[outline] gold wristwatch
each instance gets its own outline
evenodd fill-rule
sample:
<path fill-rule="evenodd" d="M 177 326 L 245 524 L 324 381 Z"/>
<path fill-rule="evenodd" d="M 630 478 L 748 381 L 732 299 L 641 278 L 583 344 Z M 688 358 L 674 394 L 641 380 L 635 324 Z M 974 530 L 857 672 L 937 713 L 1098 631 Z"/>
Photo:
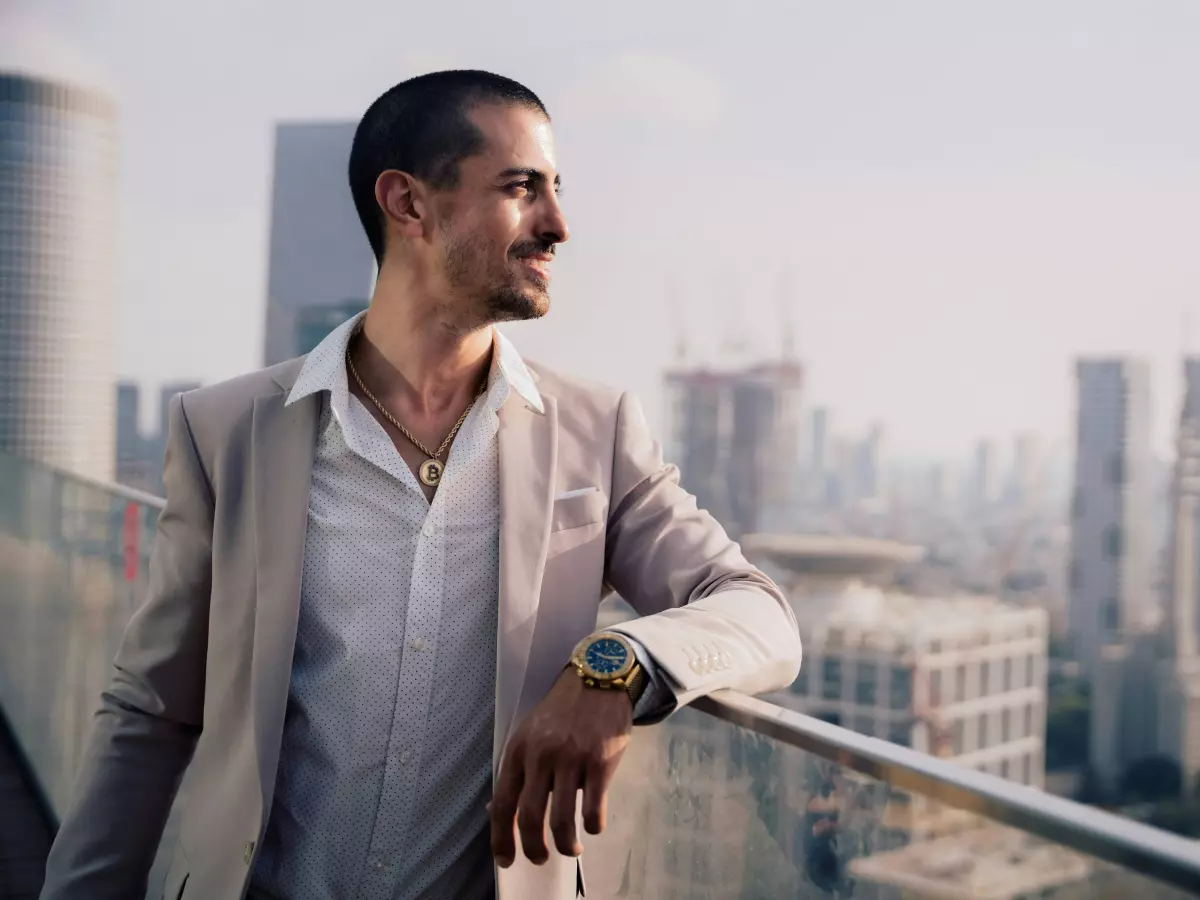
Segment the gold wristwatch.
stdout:
<path fill-rule="evenodd" d="M 588 636 L 579 642 L 572 653 L 570 662 L 586 687 L 609 690 L 616 689 L 625 691 L 635 707 L 645 687 L 645 672 L 638 661 L 632 645 L 623 635 L 611 632 L 600 632 Z"/>

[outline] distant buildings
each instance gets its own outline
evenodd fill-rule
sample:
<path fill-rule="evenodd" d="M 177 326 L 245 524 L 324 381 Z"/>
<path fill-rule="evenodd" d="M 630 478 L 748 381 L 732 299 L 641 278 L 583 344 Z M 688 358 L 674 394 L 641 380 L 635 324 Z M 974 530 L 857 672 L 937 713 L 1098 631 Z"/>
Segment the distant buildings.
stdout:
<path fill-rule="evenodd" d="M 354 207 L 348 183 L 348 160 L 356 124 L 352 122 L 279 123 L 276 128 L 264 353 L 264 365 L 273 365 L 297 355 L 297 348 L 307 342 L 312 323 L 321 317 L 317 314 L 302 325 L 299 312 L 306 307 L 328 307 L 370 297 L 375 271 L 375 261 Z"/>
<path fill-rule="evenodd" d="M 1152 608 L 1150 539 L 1147 526 L 1150 520 L 1150 401 L 1149 368 L 1143 361 L 1126 359 L 1080 360 L 1076 367 L 1078 406 L 1075 478 L 1071 514 L 1072 541 L 1070 570 L 1069 631 L 1086 678 L 1094 676 L 1104 645 L 1119 642 L 1124 633 L 1139 627 Z"/>
<path fill-rule="evenodd" d="M 296 340 L 291 351 L 291 356 L 301 356 L 310 353 L 335 329 L 368 307 L 368 300 L 349 300 L 320 305 L 307 306 L 298 310 L 296 316 Z"/>
<path fill-rule="evenodd" d="M 993 440 L 985 439 L 976 444 L 973 475 L 971 483 L 972 491 L 969 500 L 975 510 L 985 510 L 993 508 L 1002 498 L 1003 478 L 1000 455 L 998 446 Z"/>
<path fill-rule="evenodd" d="M 836 608 L 815 624 L 806 644 L 806 664 L 793 688 L 797 709 L 828 721 L 1021 783 L 1041 787 L 1043 781 L 1048 629 L 1045 610 L 1016 608 L 987 597 L 914 597 L 861 585 L 846 585 Z"/>
<path fill-rule="evenodd" d="M 45 464 L 107 481 L 115 474 L 114 407 L 117 304 L 117 110 L 112 100 L 89 84 L 86 75 L 72 67 L 61 67 L 30 49 L 43 44 L 24 41 L 18 15 L 6 16 L 0 77 L 0 451 L 27 457 Z"/>
<path fill-rule="evenodd" d="M 169 403 L 174 396 L 200 387 L 198 382 L 175 382 L 162 386 L 159 393 L 157 429 L 149 435 L 144 434 L 140 426 L 141 406 L 141 390 L 132 382 L 124 381 L 117 384 L 116 447 L 116 480 L 120 484 L 160 496 L 163 492 L 162 469 L 167 435 Z"/>
<path fill-rule="evenodd" d="M 713 514 L 734 537 L 761 530 L 788 530 L 800 499 L 800 406 L 803 372 L 799 364 L 790 360 L 728 370 L 708 367 L 675 369 L 666 375 L 669 428 L 667 457 L 679 466 L 683 485 L 696 496 L 700 506 Z"/>

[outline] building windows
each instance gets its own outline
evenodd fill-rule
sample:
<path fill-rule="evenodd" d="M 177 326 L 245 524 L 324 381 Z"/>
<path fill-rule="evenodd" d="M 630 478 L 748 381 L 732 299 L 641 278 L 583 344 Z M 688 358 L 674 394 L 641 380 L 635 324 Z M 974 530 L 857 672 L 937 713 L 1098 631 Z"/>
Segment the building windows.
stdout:
<path fill-rule="evenodd" d="M 1012 739 L 1011 730 L 1011 713 L 1008 707 L 1001 710 L 1001 726 L 1000 739 L 1001 743 L 1006 743 Z"/>
<path fill-rule="evenodd" d="M 990 714 L 985 712 L 979 716 L 978 723 L 978 739 L 977 744 L 978 748 L 983 749 L 989 746 L 989 722 Z"/>
<path fill-rule="evenodd" d="M 1105 629 L 1111 632 L 1119 632 L 1121 625 L 1120 618 L 1120 607 L 1118 601 L 1114 599 L 1111 599 L 1106 602 L 1104 609 L 1104 625 Z"/>
<path fill-rule="evenodd" d="M 802 664 L 798 675 L 791 686 L 791 692 L 795 694 L 803 696 L 808 694 L 809 689 L 808 684 L 808 673 L 809 667 Z"/>
<path fill-rule="evenodd" d="M 889 727 L 888 740 L 893 743 L 902 746 L 907 747 L 911 747 L 911 728 L 905 724 L 893 724 Z"/>
<path fill-rule="evenodd" d="M 890 688 L 890 705 L 892 709 L 909 709 L 912 704 L 912 692 L 911 673 L 907 668 L 893 667 L 891 671 Z"/>
<path fill-rule="evenodd" d="M 1008 692 L 1014 689 L 1013 678 L 1013 662 L 1011 657 L 1006 657 L 1003 662 L 1003 691 Z"/>
<path fill-rule="evenodd" d="M 842 695 L 841 664 L 840 659 L 823 659 L 822 667 L 823 683 L 822 695 L 825 699 L 834 700 L 840 700 Z"/>
<path fill-rule="evenodd" d="M 1024 710 L 1024 725 L 1023 732 L 1020 736 L 1023 738 L 1033 736 L 1033 704 L 1026 704 Z"/>
<path fill-rule="evenodd" d="M 858 716 L 854 718 L 854 730 L 860 734 L 871 736 L 875 736 L 875 725 L 874 720 L 869 717 L 863 716 Z"/>
<path fill-rule="evenodd" d="M 1117 486 L 1122 485 L 1125 480 L 1125 467 L 1123 455 L 1120 450 L 1110 455 L 1108 462 L 1108 476 L 1110 484 Z"/>
<path fill-rule="evenodd" d="M 859 705 L 872 706 L 876 705 L 877 685 L 877 666 L 873 663 L 867 663 L 859 662 L 856 668 L 855 700 Z"/>
<path fill-rule="evenodd" d="M 1006 757 L 1002 761 L 1000 774 L 1003 779 L 1010 779 L 1011 772 L 1010 759 Z"/>
<path fill-rule="evenodd" d="M 1032 758 L 1030 754 L 1026 754 L 1022 756 L 1021 768 L 1022 766 L 1021 780 L 1023 784 L 1032 785 Z"/>
<path fill-rule="evenodd" d="M 981 662 L 979 670 L 980 676 L 979 693 L 979 697 L 988 697 L 989 686 L 990 662 L 985 660 Z"/>
<path fill-rule="evenodd" d="M 956 667 L 955 674 L 956 685 L 955 694 L 955 702 L 962 702 L 967 699 L 966 692 L 966 666 L 961 664 Z"/>
<path fill-rule="evenodd" d="M 935 669 L 931 671 L 929 683 L 930 693 L 928 700 L 929 705 L 933 706 L 937 706 L 942 703 L 943 695 L 943 674 L 941 669 Z"/>
<path fill-rule="evenodd" d="M 963 718 L 958 718 L 953 723 L 953 751 L 955 756 L 963 755 L 966 751 L 965 746 L 965 727 Z"/>
<path fill-rule="evenodd" d="M 1104 553 L 1107 559 L 1116 559 L 1120 557 L 1122 550 L 1122 532 L 1120 526 L 1114 524 L 1107 527 L 1104 536 Z"/>

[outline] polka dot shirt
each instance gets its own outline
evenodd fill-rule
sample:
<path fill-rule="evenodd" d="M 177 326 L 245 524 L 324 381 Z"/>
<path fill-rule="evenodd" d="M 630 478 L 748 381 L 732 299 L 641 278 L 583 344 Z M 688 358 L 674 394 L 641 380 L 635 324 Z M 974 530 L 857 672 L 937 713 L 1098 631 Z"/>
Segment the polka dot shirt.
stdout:
<path fill-rule="evenodd" d="M 323 390 L 325 395 L 310 491 L 300 614 L 275 796 L 253 883 L 254 891 L 289 900 L 428 900 L 493 897 L 494 881 L 486 808 L 491 789 L 499 554 L 498 411 L 512 389 L 537 408 L 542 402 L 515 350 L 498 333 L 488 390 L 474 405 L 451 448 L 444 477 L 431 505 L 383 428 L 349 391 L 343 354 L 357 318 L 337 329 L 309 356 L 287 402 Z"/>

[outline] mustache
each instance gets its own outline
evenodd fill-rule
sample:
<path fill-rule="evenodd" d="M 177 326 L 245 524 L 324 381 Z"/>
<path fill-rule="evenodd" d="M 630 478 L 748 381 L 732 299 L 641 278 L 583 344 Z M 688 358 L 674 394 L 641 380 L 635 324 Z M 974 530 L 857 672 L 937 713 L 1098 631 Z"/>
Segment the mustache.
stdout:
<path fill-rule="evenodd" d="M 519 259 L 541 254 L 548 254 L 552 256 L 556 254 L 556 242 L 545 240 L 534 240 L 522 242 L 514 246 L 511 252 L 512 257 Z"/>

